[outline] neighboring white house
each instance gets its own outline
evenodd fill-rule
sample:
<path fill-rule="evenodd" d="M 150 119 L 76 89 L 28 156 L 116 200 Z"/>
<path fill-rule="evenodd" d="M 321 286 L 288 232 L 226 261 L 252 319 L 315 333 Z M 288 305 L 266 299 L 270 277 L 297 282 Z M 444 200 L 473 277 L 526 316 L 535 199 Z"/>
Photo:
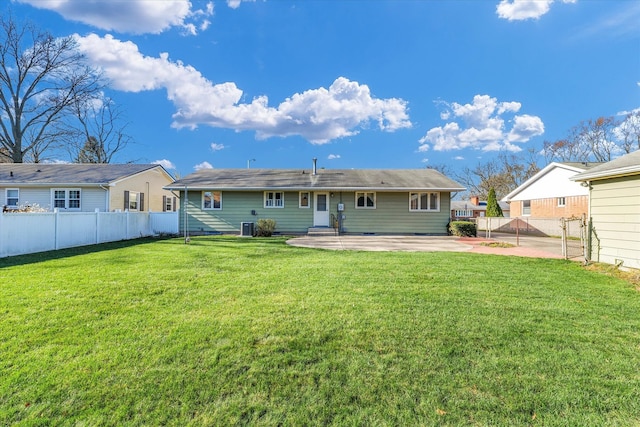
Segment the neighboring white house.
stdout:
<path fill-rule="evenodd" d="M 0 167 L 0 204 L 5 212 L 36 205 L 48 211 L 91 212 L 97 210 L 101 212 L 123 210 L 142 212 L 150 211 L 159 212 L 176 210 L 178 205 L 176 195 L 162 188 L 173 182 L 173 178 L 162 166 L 154 164 L 52 164 L 30 163 L 2 163 Z"/>
<path fill-rule="evenodd" d="M 553 162 L 545 167 L 506 196 L 501 200 L 510 204 L 510 217 L 529 216 L 533 218 L 568 218 L 574 216 L 580 216 L 587 213 L 588 207 L 589 189 L 570 179 L 572 177 L 599 164 L 597 163 L 565 163 Z"/>
<path fill-rule="evenodd" d="M 591 260 L 640 269 L 640 151 L 636 151 L 576 175 L 572 179 L 578 184 L 586 184 L 586 188 L 590 191 L 589 215 L 592 221 Z"/>

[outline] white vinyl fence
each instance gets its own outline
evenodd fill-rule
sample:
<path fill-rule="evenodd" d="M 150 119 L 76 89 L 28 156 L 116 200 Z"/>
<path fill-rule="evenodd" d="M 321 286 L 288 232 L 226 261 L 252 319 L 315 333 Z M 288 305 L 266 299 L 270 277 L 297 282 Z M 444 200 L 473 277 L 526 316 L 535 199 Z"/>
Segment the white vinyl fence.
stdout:
<path fill-rule="evenodd" d="M 178 233 L 178 212 L 39 212 L 37 213 L 6 213 L 0 214 L 0 257 L 11 256 L 115 241 L 132 239 L 155 235 Z"/>

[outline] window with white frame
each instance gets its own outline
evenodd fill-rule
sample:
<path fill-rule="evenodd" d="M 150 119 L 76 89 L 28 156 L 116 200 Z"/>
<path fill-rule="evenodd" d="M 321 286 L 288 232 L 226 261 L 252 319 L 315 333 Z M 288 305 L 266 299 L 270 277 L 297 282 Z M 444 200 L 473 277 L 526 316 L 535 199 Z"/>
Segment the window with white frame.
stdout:
<path fill-rule="evenodd" d="M 139 193 L 137 192 L 130 191 L 129 194 L 129 198 L 128 205 L 127 209 L 130 211 L 138 211 L 139 207 Z"/>
<path fill-rule="evenodd" d="M 566 205 L 566 198 L 564 197 L 558 197 L 557 200 L 557 206 L 560 207 L 565 207 Z"/>
<path fill-rule="evenodd" d="M 176 202 L 175 197 L 165 196 L 163 196 L 163 211 L 168 212 L 175 211 L 176 207 L 175 202 Z"/>
<path fill-rule="evenodd" d="M 473 217 L 473 210 L 467 210 L 455 210 L 455 216 L 459 218 L 469 218 Z"/>
<path fill-rule="evenodd" d="M 309 200 L 310 196 L 310 192 L 300 192 L 299 195 L 299 208 L 309 208 L 310 206 Z"/>
<path fill-rule="evenodd" d="M 356 200 L 355 201 L 355 207 L 358 209 L 376 209 L 376 192 L 356 192 L 355 195 Z"/>
<path fill-rule="evenodd" d="M 54 208 L 70 210 L 81 210 L 81 189 L 52 189 L 52 195 L 53 201 L 52 205 Z"/>
<path fill-rule="evenodd" d="M 18 207 L 19 201 L 19 189 L 6 189 L 6 203 L 5 203 L 7 207 L 16 208 Z"/>
<path fill-rule="evenodd" d="M 526 200 L 522 201 L 522 215 L 531 215 L 531 201 L 529 200 Z"/>
<path fill-rule="evenodd" d="M 439 197 L 440 193 L 436 192 L 417 192 L 409 194 L 409 211 L 439 211 Z"/>
<path fill-rule="evenodd" d="M 268 191 L 264 191 L 264 208 L 284 208 L 284 192 Z"/>
<path fill-rule="evenodd" d="M 222 210 L 222 191 L 204 191 L 202 194 L 202 206 L 203 210 Z"/>

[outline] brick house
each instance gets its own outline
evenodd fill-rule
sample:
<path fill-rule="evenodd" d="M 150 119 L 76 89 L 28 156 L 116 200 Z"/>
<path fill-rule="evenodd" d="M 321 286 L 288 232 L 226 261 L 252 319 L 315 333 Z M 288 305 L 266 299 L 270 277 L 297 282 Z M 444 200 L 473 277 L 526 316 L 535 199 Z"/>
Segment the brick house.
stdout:
<path fill-rule="evenodd" d="M 571 177 L 588 170 L 600 163 L 567 163 L 553 162 L 545 167 L 506 196 L 501 200 L 510 204 L 510 217 L 529 216 L 535 218 L 564 218 L 577 217 L 588 214 L 589 198 L 589 189 L 577 182 L 571 180 Z"/>
<path fill-rule="evenodd" d="M 486 200 L 481 202 L 478 196 L 472 196 L 469 200 L 455 201 L 451 201 L 451 218 L 454 220 L 466 220 L 486 216 L 487 204 Z M 510 206 L 507 202 L 498 201 L 499 205 L 503 212 L 504 217 L 510 217 Z"/>

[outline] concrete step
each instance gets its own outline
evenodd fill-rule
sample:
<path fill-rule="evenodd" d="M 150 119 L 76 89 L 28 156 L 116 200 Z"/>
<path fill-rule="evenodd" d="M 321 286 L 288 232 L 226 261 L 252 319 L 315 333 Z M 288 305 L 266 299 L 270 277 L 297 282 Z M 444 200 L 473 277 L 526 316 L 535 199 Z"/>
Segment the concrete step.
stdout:
<path fill-rule="evenodd" d="M 335 236 L 338 234 L 336 229 L 329 227 L 310 227 L 308 230 L 307 235 L 310 236 Z"/>

